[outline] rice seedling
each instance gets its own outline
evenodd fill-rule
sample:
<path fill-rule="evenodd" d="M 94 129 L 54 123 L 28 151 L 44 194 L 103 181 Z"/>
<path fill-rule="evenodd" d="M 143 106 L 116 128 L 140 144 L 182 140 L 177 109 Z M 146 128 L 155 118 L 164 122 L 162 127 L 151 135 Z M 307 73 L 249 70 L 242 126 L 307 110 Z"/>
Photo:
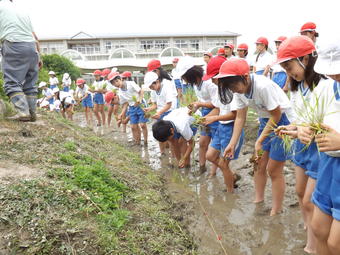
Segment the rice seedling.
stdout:
<path fill-rule="evenodd" d="M 157 113 L 157 111 L 155 108 L 154 110 L 147 112 L 144 114 L 144 117 L 148 119 L 149 118 L 150 118 Z"/>
<path fill-rule="evenodd" d="M 194 122 L 191 124 L 195 127 L 198 127 L 203 126 L 203 123 L 205 119 L 203 119 L 205 118 L 197 114 L 193 113 L 192 114 L 193 119 L 194 117 Z"/>
<path fill-rule="evenodd" d="M 181 103 L 181 107 L 188 107 L 190 110 L 192 104 L 197 101 L 197 97 L 195 92 L 193 88 L 188 88 L 185 94 L 183 94 Z"/>
<path fill-rule="evenodd" d="M 106 82 L 105 85 L 104 83 L 102 89 L 105 90 L 106 90 L 107 86 Z"/>

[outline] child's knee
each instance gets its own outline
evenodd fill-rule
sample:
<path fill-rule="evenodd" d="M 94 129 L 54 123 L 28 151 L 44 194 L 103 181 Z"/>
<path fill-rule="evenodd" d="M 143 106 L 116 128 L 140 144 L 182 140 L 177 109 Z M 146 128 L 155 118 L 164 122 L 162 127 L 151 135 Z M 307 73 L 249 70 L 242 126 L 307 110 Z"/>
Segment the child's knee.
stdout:
<path fill-rule="evenodd" d="M 331 253 L 331 254 L 336 255 L 340 254 L 340 243 L 336 242 L 338 241 L 337 238 L 331 239 L 333 238 L 328 238 L 327 243 L 327 245 Z"/>
<path fill-rule="evenodd" d="M 304 196 L 305 190 L 305 188 L 300 185 L 296 184 L 295 189 L 297 196 L 302 200 Z"/>
<path fill-rule="evenodd" d="M 320 222 L 317 218 L 313 217 L 312 219 L 311 226 L 313 233 L 318 240 L 321 241 L 326 242 L 328 239 L 330 229 L 322 224 L 320 224 Z"/>

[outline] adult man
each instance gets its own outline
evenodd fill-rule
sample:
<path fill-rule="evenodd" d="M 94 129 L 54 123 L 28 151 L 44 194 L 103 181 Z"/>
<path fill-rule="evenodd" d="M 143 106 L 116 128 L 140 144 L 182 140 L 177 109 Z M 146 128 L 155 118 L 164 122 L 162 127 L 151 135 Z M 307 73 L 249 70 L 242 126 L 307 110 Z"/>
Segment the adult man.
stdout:
<path fill-rule="evenodd" d="M 29 17 L 15 6 L 11 0 L 0 0 L 0 36 L 2 60 L 2 69 L 4 76 L 4 89 L 6 94 L 10 99 L 18 113 L 9 119 L 24 121 L 36 121 L 36 103 L 38 90 L 35 84 L 37 80 L 39 67 L 43 65 L 39 57 L 39 45 L 31 24 Z"/>

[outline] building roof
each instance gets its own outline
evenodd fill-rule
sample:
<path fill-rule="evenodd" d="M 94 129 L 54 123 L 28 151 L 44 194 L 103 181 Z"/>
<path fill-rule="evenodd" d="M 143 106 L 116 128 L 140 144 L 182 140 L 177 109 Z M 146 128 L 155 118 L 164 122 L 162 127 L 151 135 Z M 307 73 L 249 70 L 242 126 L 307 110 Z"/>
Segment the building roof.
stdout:
<path fill-rule="evenodd" d="M 148 32 L 144 33 L 116 33 L 98 34 L 88 33 L 81 31 L 73 35 L 60 35 L 40 36 L 39 40 L 77 40 L 96 39 L 113 38 L 117 39 L 124 38 L 154 38 L 177 37 L 217 37 L 226 36 L 230 37 L 240 36 L 240 34 L 228 31 L 221 31 L 199 32 L 174 32 L 164 33 L 166 32 L 152 33 Z"/>

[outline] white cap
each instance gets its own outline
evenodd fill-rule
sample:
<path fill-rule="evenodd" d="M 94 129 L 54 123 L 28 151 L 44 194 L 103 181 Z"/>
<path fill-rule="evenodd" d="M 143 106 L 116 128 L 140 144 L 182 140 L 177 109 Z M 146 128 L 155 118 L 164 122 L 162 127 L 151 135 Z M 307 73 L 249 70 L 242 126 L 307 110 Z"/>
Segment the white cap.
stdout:
<path fill-rule="evenodd" d="M 322 41 L 318 42 L 319 47 L 318 52 L 318 57 L 316 62 L 314 66 L 314 70 L 318 73 L 326 75 L 333 75 L 340 74 L 340 38 L 334 38 Z"/>
<path fill-rule="evenodd" d="M 70 105 L 75 103 L 72 97 L 68 96 L 70 97 L 66 97 L 64 101 L 64 102 L 66 105 Z"/>
<path fill-rule="evenodd" d="M 194 58 L 189 56 L 185 56 L 179 60 L 175 69 L 176 75 L 178 77 L 182 77 L 188 70 L 194 66 L 195 66 L 195 62 Z"/>
<path fill-rule="evenodd" d="M 59 92 L 59 88 L 57 87 L 55 89 L 54 87 L 52 91 L 54 92 L 52 93 L 56 93 Z"/>
<path fill-rule="evenodd" d="M 51 75 L 55 75 L 55 72 L 53 71 L 49 71 L 49 73 L 47 74 Z"/>
<path fill-rule="evenodd" d="M 159 79 L 158 75 L 156 73 L 151 71 L 151 72 L 146 73 L 144 79 L 144 84 L 146 87 L 150 87 L 153 83 Z"/>
<path fill-rule="evenodd" d="M 47 83 L 43 81 L 40 82 L 38 87 L 41 88 L 47 86 Z"/>
<path fill-rule="evenodd" d="M 63 76 L 64 79 L 67 79 L 71 76 L 67 73 L 64 73 Z"/>

